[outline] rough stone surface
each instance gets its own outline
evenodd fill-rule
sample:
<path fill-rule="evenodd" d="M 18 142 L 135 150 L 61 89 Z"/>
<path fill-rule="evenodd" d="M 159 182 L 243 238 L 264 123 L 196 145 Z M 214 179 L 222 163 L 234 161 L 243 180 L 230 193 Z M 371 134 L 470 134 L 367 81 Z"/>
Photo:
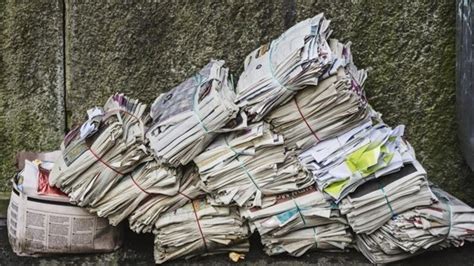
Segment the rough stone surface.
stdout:
<path fill-rule="evenodd" d="M 0 219 L 5 219 L 7 216 L 7 210 L 9 203 L 10 193 L 8 192 L 0 192 Z"/>
<path fill-rule="evenodd" d="M 17 151 L 26 150 L 38 151 L 54 149 L 59 146 L 59 142 L 64 132 L 65 125 L 64 120 L 62 50 L 62 15 L 60 1 L 8 1 L 0 0 L 0 53 L 1 57 L 0 66 L 0 190 L 8 190 L 7 181 L 13 173 L 14 156 Z"/>
<path fill-rule="evenodd" d="M 285 29 L 286 4 L 280 1 L 239 1 L 183 1 L 176 5 L 163 0 L 156 3 L 124 4 L 96 2 L 68 1 L 67 7 L 68 43 L 67 47 L 68 67 L 67 105 L 72 117 L 71 122 L 81 121 L 86 109 L 93 105 L 102 105 L 111 94 L 117 91 L 127 93 L 151 104 L 160 92 L 170 89 L 194 73 L 212 59 L 224 59 L 234 73 L 238 73 L 242 67 L 243 60 L 247 53 L 275 37 Z"/>

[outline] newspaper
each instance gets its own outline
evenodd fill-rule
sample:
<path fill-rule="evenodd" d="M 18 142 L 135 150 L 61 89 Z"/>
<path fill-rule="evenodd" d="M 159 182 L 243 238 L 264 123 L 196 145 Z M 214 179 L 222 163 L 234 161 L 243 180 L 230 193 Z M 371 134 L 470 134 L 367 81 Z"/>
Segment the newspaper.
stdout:
<path fill-rule="evenodd" d="M 123 220 L 127 218 L 135 209 L 139 208 L 143 201 L 150 197 L 158 195 L 162 195 L 166 197 L 177 195 L 180 185 L 181 173 L 179 170 L 160 165 L 156 160 L 153 160 L 142 164 L 129 174 L 123 177 L 121 181 L 113 187 L 98 201 L 93 201 L 88 207 L 89 211 L 95 213 L 100 217 L 107 217 L 111 225 L 117 225 Z"/>
<path fill-rule="evenodd" d="M 256 229 L 260 235 L 265 252 L 270 255 L 285 253 L 295 256 L 301 256 L 310 249 L 331 250 L 342 250 L 348 247 L 352 242 L 352 236 L 349 230 L 346 219 L 340 215 L 336 205 L 332 203 L 319 191 L 313 186 L 297 191 L 289 193 L 281 194 L 267 202 L 264 207 L 242 208 L 241 215 L 248 219 L 252 229 Z"/>
<path fill-rule="evenodd" d="M 21 171 L 13 180 L 13 187 L 7 213 L 7 225 L 9 240 L 13 250 L 18 256 L 41 256 L 51 254 L 78 253 L 108 252 L 118 249 L 121 245 L 121 227 L 113 227 L 108 224 L 106 219 L 100 218 L 90 213 L 85 209 L 72 205 L 66 195 L 55 193 L 45 193 L 44 189 L 38 186 L 34 189 L 27 187 L 26 183 L 36 184 L 42 174 L 38 171 L 24 171 L 29 167 L 34 169 L 34 165 L 28 158 L 34 161 L 40 160 L 38 167 L 49 165 L 49 159 L 54 159 L 58 153 L 52 152 L 50 153 L 29 153 L 26 157 L 24 152 L 17 157 L 17 167 L 24 167 Z"/>
<path fill-rule="evenodd" d="M 304 170 L 297 159 L 296 154 L 285 150 L 283 137 L 271 131 L 268 124 L 261 122 L 250 125 L 248 129 L 240 132 L 234 132 L 220 136 L 203 152 L 194 160 L 199 169 L 200 176 L 207 189 L 211 192 L 216 204 L 228 205 L 234 203 L 240 206 L 248 204 L 255 206 L 261 206 L 261 197 L 289 192 L 309 186 L 314 182 L 310 174 Z"/>
<path fill-rule="evenodd" d="M 372 263 L 387 263 L 405 259 L 429 250 L 437 250 L 451 246 L 459 247 L 463 245 L 465 241 L 474 242 L 474 209 L 442 190 L 436 187 L 431 187 L 432 190 L 439 200 L 429 206 L 418 207 L 399 214 L 376 231 L 369 235 L 363 234 L 358 235 L 357 243 L 360 250 Z"/>
<path fill-rule="evenodd" d="M 309 86 L 318 84 L 318 80 L 332 64 L 335 60 L 327 40 L 330 34 L 329 21 L 324 18 L 323 13 L 312 18 L 304 20 L 289 29 L 278 38 L 270 43 L 262 46 L 250 53 L 244 61 L 244 70 L 239 79 L 236 90 L 237 92 L 236 103 L 248 113 L 252 121 L 259 121 L 274 108 L 289 101 L 297 91 Z"/>
<path fill-rule="evenodd" d="M 197 199 L 172 212 L 168 212 L 161 216 L 155 224 L 155 245 L 154 254 L 156 263 L 160 264 L 173 259 L 182 258 L 188 258 L 200 255 L 211 255 L 219 253 L 235 252 L 240 253 L 248 252 L 249 248 L 248 238 L 249 234 L 248 228 L 244 221 L 240 216 L 236 208 L 219 206 L 213 206 L 207 203 L 206 199 Z"/>
<path fill-rule="evenodd" d="M 19 152 L 16 156 L 16 166 L 17 174 L 14 176 L 13 181 L 16 185 L 19 191 L 30 195 L 38 194 L 43 195 L 57 195 L 66 196 L 61 191 L 54 187 L 49 186 L 49 177 L 50 171 L 54 165 L 54 161 L 60 156 L 60 151 L 56 151 L 39 153 L 35 152 Z"/>
<path fill-rule="evenodd" d="M 406 164 L 411 163 L 416 160 L 412 147 L 403 138 L 404 126 L 399 126 L 393 129 L 382 123 L 373 124 L 372 120 L 354 128 L 340 136 L 320 142 L 301 154 L 299 158 L 303 165 L 312 172 L 318 187 L 337 201 L 339 201 L 362 184 L 369 180 L 376 178 L 398 171 Z"/>
<path fill-rule="evenodd" d="M 174 166 L 185 165 L 205 149 L 218 132 L 232 130 L 246 125 L 246 116 L 238 115 L 239 109 L 234 103 L 235 95 L 233 89 L 233 85 L 228 79 L 228 69 L 223 67 L 225 61 L 212 60 L 201 71 L 168 92 L 160 95 L 152 105 L 150 114 L 153 119 L 152 126 L 147 132 L 146 136 L 149 141 L 150 146 L 157 158 L 162 162 L 168 163 Z"/>
<path fill-rule="evenodd" d="M 266 116 L 265 120 L 272 125 L 276 133 L 282 134 L 285 139 L 285 144 L 288 148 L 305 150 L 315 144 L 329 138 L 338 136 L 348 131 L 354 127 L 370 120 L 370 114 L 362 87 L 367 75 L 364 70 L 358 70 L 352 62 L 349 45 L 343 45 L 336 40 L 330 40 L 331 49 L 338 58 L 327 72 L 328 77 L 321 77 L 317 86 L 309 86 L 298 92 L 292 100 L 276 108 Z"/>
<path fill-rule="evenodd" d="M 430 205 L 437 200 L 436 196 L 430 190 L 426 177 L 426 173 L 422 166 L 415 160 L 413 164 L 409 164 L 403 167 L 400 171 L 366 182 L 342 200 L 339 205 L 341 213 L 346 216 L 349 223 L 354 232 L 358 234 L 363 233 L 370 234 L 385 224 L 385 223 L 398 214 L 416 207 Z"/>
<path fill-rule="evenodd" d="M 129 217 L 129 225 L 131 230 L 138 233 L 143 232 L 152 232 L 153 227 L 157 220 L 166 212 L 172 212 L 186 204 L 191 200 L 205 195 L 206 192 L 199 177 L 196 167 L 192 166 L 188 166 L 183 171 L 182 177 L 180 178 L 178 190 L 173 195 L 167 195 L 163 193 L 159 193 L 150 195 L 143 201 L 140 204 Z"/>
<path fill-rule="evenodd" d="M 88 120 L 79 127 L 67 134 L 61 145 L 61 155 L 57 160 L 51 172 L 49 181 L 50 185 L 58 187 L 70 197 L 72 202 L 80 206 L 87 206 L 102 199 L 108 191 L 119 183 L 125 175 L 133 171 L 136 166 L 151 159 L 147 154 L 147 149 L 144 144 L 144 126 L 142 121 L 146 105 L 120 94 L 116 94 L 110 97 L 103 108 L 93 108 L 88 111 Z"/>

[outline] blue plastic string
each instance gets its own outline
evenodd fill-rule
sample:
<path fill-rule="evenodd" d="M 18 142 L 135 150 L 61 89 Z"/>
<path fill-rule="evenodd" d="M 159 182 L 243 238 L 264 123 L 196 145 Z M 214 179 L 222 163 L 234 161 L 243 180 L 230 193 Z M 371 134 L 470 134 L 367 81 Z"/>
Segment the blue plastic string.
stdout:
<path fill-rule="evenodd" d="M 272 77 L 273 80 L 281 87 L 291 92 L 295 92 L 296 90 L 290 88 L 285 86 L 280 80 L 276 77 L 275 70 L 272 63 L 272 58 L 274 46 L 277 44 L 279 39 L 275 40 L 270 43 L 269 57 L 269 61 L 270 73 Z"/>
<path fill-rule="evenodd" d="M 294 199 L 293 200 L 293 204 L 294 202 L 297 211 L 299 215 L 302 220 L 303 223 L 306 227 L 306 221 L 303 215 L 302 215 L 300 207 L 298 205 Z M 317 235 L 316 226 L 313 226 L 312 229 L 313 229 L 315 242 L 316 248 L 317 248 L 318 243 L 317 239 Z"/>
<path fill-rule="evenodd" d="M 193 113 L 194 115 L 197 119 L 200 125 L 204 130 L 207 134 L 209 132 L 208 128 L 207 128 L 202 120 L 200 113 L 198 109 L 198 101 L 200 89 L 203 84 L 204 84 L 205 80 L 206 79 L 203 79 L 201 75 L 197 74 L 194 77 L 195 80 L 197 85 L 196 86 L 193 98 Z"/>
<path fill-rule="evenodd" d="M 244 162 L 242 162 L 238 156 L 241 155 L 231 146 L 230 146 L 226 138 L 224 138 L 226 144 L 229 149 L 235 154 L 235 158 L 240 164 L 240 166 L 244 171 L 250 180 L 258 191 L 261 191 L 260 187 L 257 184 L 254 179 L 254 178 L 245 165 Z"/>
<path fill-rule="evenodd" d="M 387 196 L 383 186 L 380 184 L 379 183 L 380 188 L 383 193 L 385 200 L 389 208 L 392 215 L 392 219 L 398 215 L 394 212 L 394 211 Z"/>

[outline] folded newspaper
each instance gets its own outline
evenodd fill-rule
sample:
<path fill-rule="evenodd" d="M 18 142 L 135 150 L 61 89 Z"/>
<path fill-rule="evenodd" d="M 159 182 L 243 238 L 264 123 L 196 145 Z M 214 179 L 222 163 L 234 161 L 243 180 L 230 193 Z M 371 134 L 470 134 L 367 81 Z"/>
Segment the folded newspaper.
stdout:
<path fill-rule="evenodd" d="M 92 202 L 88 207 L 91 212 L 95 213 L 100 217 L 107 217 L 111 225 L 116 225 L 129 216 L 135 209 L 139 208 L 143 201 L 150 197 L 161 195 L 167 197 L 177 195 L 180 183 L 181 175 L 179 170 L 160 165 L 157 161 L 153 160 L 139 166 L 132 172 L 122 178 L 120 182 L 110 189 L 100 200 Z"/>
<path fill-rule="evenodd" d="M 58 187 L 69 196 L 71 200 L 80 206 L 88 206 L 101 200 L 107 193 L 111 189 L 121 182 L 124 176 L 131 172 L 141 163 L 152 159 L 147 153 L 147 149 L 144 144 L 144 127 L 143 120 L 146 106 L 137 100 L 129 98 L 121 94 L 115 94 L 109 98 L 103 108 L 96 107 L 88 111 L 88 120 L 66 135 L 61 145 L 61 153 L 51 172 L 49 181 L 50 185 Z"/>
<path fill-rule="evenodd" d="M 289 101 L 296 92 L 308 86 L 318 84 L 318 79 L 322 76 L 335 60 L 327 41 L 330 32 L 329 27 L 329 21 L 324 18 L 323 13 L 298 23 L 269 44 L 263 45 L 249 54 L 244 61 L 244 70 L 240 77 L 236 88 L 237 94 L 236 103 L 245 110 L 253 121 L 259 121 L 274 108 Z"/>
<path fill-rule="evenodd" d="M 180 258 L 188 258 L 201 255 L 211 255 L 221 253 L 233 252 L 242 253 L 248 252 L 249 248 L 249 230 L 246 224 L 236 208 L 225 206 L 213 206 L 207 203 L 206 199 L 197 199 L 172 212 L 167 212 L 160 217 L 155 224 L 155 245 L 154 252 L 155 262 L 159 264 L 163 263 L 169 260 Z"/>
<path fill-rule="evenodd" d="M 19 256 L 45 256 L 81 253 L 111 252 L 120 248 L 122 241 L 122 227 L 109 225 L 107 220 L 90 213 L 86 209 L 75 206 L 69 202 L 69 198 L 57 188 L 49 187 L 48 181 L 49 177 L 49 171 L 53 166 L 56 159 L 61 155 L 60 151 L 39 153 L 29 152 L 19 152 L 16 157 L 16 164 L 18 172 L 12 180 L 12 191 L 8 207 L 6 223 L 7 223 L 8 237 L 12 250 Z M 2 254 L 2 263 L 5 255 Z"/>
<path fill-rule="evenodd" d="M 414 152 L 410 145 L 402 138 L 404 131 L 404 126 L 399 126 L 393 129 L 382 123 L 374 124 L 371 120 L 339 136 L 318 143 L 300 155 L 299 158 L 303 165 L 312 172 L 319 188 L 338 201 L 354 190 L 366 181 L 376 178 L 398 171 L 406 164 L 415 161 L 415 157 Z"/>
<path fill-rule="evenodd" d="M 206 187 L 211 193 L 217 204 L 228 204 L 235 203 L 240 206 L 250 203 L 254 206 L 260 206 L 263 195 L 273 195 L 297 190 L 309 186 L 314 182 L 310 174 L 302 168 L 294 153 L 285 151 L 283 137 L 271 131 L 268 124 L 260 122 L 250 125 L 247 130 L 221 135 L 202 153 L 193 160 L 199 168 L 200 176 Z"/>
<path fill-rule="evenodd" d="M 242 208 L 241 215 L 248 219 L 252 229 L 256 229 L 260 234 L 262 243 L 267 254 L 271 255 L 287 253 L 293 256 L 301 256 L 310 249 L 329 250 L 342 250 L 349 246 L 352 242 L 352 236 L 349 230 L 346 219 L 340 215 L 336 205 L 327 200 L 324 195 L 313 186 L 298 191 L 282 194 L 270 199 L 261 207 Z"/>
<path fill-rule="evenodd" d="M 160 217 L 162 215 L 167 212 L 172 212 L 181 207 L 193 199 L 204 196 L 206 192 L 204 189 L 197 170 L 196 166 L 188 166 L 183 171 L 183 175 L 177 183 L 180 187 L 177 187 L 176 193 L 168 195 L 163 193 L 151 194 L 134 210 L 129 217 L 129 225 L 131 230 L 138 233 L 143 232 L 152 232 L 153 226 Z"/>
<path fill-rule="evenodd" d="M 354 232 L 358 234 L 364 233 L 369 234 L 380 228 L 388 221 L 393 218 L 398 214 L 416 207 L 430 205 L 437 199 L 430 189 L 426 177 L 426 173 L 422 166 L 415 160 L 412 164 L 405 165 L 400 171 L 375 179 L 369 181 L 358 187 L 354 192 L 343 198 L 339 205 L 341 213 L 346 216 L 349 223 Z"/>
<path fill-rule="evenodd" d="M 153 120 L 151 127 L 147 131 L 146 136 L 152 149 L 159 160 L 174 166 L 185 165 L 205 149 L 215 136 L 217 132 L 231 130 L 246 124 L 246 116 L 238 115 L 239 109 L 234 103 L 235 96 L 233 85 L 228 79 L 228 69 L 223 67 L 224 61 L 211 60 L 201 71 L 168 92 L 160 95 L 154 102 L 151 108 L 150 115 Z"/>
<path fill-rule="evenodd" d="M 388 263 L 408 258 L 429 250 L 436 250 L 450 246 L 454 246 L 458 247 L 463 245 L 465 241 L 474 242 L 474 209 L 439 188 L 432 187 L 432 190 L 439 200 L 429 206 L 418 207 L 399 214 L 380 228 L 371 234 L 362 234 L 358 235 L 357 240 L 358 249 L 373 263 Z"/>
<path fill-rule="evenodd" d="M 370 120 L 370 113 L 362 87 L 367 75 L 365 70 L 358 70 L 352 62 L 349 45 L 344 45 L 336 40 L 330 40 L 331 50 L 337 59 L 316 86 L 309 86 L 298 92 L 292 100 L 276 108 L 265 117 L 266 121 L 272 124 L 275 132 L 284 136 L 286 146 L 291 149 L 300 149 L 304 150 L 317 143 L 329 138 L 338 136 L 348 131 L 354 127 Z"/>

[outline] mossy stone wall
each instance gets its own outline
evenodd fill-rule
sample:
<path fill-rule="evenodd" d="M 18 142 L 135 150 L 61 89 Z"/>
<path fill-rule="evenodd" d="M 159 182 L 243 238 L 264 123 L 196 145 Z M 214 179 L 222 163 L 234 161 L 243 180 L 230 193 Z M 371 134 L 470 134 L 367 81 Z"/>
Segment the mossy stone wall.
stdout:
<path fill-rule="evenodd" d="M 24 150 L 36 151 L 56 149 L 65 131 L 65 114 L 63 80 L 63 66 L 62 9 L 59 1 L 8 1 L 0 0 L 0 148 L 0 191 L 9 189 L 7 182 L 13 175 L 15 153 Z"/>
<path fill-rule="evenodd" d="M 469 202 L 474 204 L 474 184 L 470 184 L 474 176 L 462 159 L 456 135 L 455 94 L 455 23 L 456 7 L 454 1 L 366 1 L 360 0 L 312 1 L 142 1 L 138 3 L 131 1 L 113 1 L 103 2 L 66 0 L 63 13 L 61 1 L 48 4 L 23 4 L 21 9 L 15 4 L 0 1 L 0 8 L 2 24 L 0 88 L 1 123 L 0 128 L 0 170 L 5 179 L 11 172 L 11 156 L 19 149 L 49 149 L 57 147 L 64 127 L 81 121 L 87 109 L 94 105 L 102 105 L 109 95 L 117 91 L 127 93 L 149 103 L 162 91 L 168 90 L 193 73 L 212 58 L 224 59 L 237 78 L 242 70 L 242 62 L 246 55 L 261 44 L 270 41 L 296 22 L 323 11 L 332 20 L 333 36 L 345 41 L 351 41 L 355 60 L 359 67 L 368 68 L 369 72 L 366 88 L 370 102 L 384 117 L 389 125 L 405 124 L 407 138 L 415 148 L 419 159 L 427 169 L 431 179 L 447 190 Z M 61 30 L 63 18 L 65 27 L 64 36 L 65 56 L 55 57 L 62 52 Z M 61 58 L 65 58 L 66 88 L 61 83 L 62 63 Z M 19 48 L 13 51 L 6 43 L 13 43 Z M 40 100 L 31 103 L 30 97 Z M 34 119 L 25 120 L 31 113 Z M 13 98 L 13 105 L 8 103 Z"/>

